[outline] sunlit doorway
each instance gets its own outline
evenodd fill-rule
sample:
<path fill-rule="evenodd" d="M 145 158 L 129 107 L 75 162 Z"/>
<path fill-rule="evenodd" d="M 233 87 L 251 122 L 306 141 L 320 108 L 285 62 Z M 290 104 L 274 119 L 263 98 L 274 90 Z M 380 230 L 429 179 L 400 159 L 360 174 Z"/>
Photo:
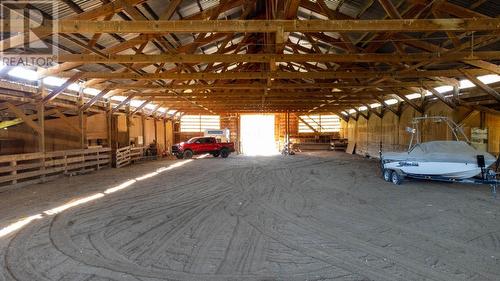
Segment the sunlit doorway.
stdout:
<path fill-rule="evenodd" d="M 254 115 L 241 115 L 240 124 L 240 131 L 241 149 L 243 154 L 252 156 L 261 155 L 274 155 L 279 153 L 278 150 L 275 139 L 275 116 L 272 114 L 258 114 Z"/>

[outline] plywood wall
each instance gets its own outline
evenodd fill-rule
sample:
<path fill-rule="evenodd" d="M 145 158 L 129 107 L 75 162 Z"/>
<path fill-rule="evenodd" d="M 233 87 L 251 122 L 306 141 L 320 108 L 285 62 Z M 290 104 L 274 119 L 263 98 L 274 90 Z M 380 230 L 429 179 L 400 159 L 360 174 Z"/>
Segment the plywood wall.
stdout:
<path fill-rule="evenodd" d="M 86 135 L 88 140 L 99 139 L 107 139 L 108 137 L 108 126 L 106 113 L 98 113 L 100 114 L 95 114 L 87 117 L 87 128 Z"/>
<path fill-rule="evenodd" d="M 155 130 L 154 119 L 150 118 L 145 118 L 144 123 L 144 145 L 149 145 L 155 141 L 156 139 L 155 133 L 157 132 Z"/>
<path fill-rule="evenodd" d="M 496 154 L 496 155 L 500 154 L 500 115 L 486 114 L 485 119 L 485 125 L 488 129 L 488 151 Z"/>
<path fill-rule="evenodd" d="M 73 129 L 67 124 L 60 119 L 52 119 L 50 120 L 45 120 L 45 135 L 46 151 L 52 151 L 72 149 L 77 149 L 82 148 L 81 139 L 81 133 Z M 79 127 L 79 119 L 78 115 L 73 117 L 66 117 L 75 127 Z M 85 132 L 87 127 L 86 124 L 86 115 L 84 117 L 83 125 L 84 124 L 83 132 Z"/>
<path fill-rule="evenodd" d="M 10 127 L 5 130 L 0 130 L 0 141 L 2 142 L 0 154 L 4 155 L 7 154 L 28 153 L 33 152 L 37 152 L 38 148 L 38 137 L 34 130 L 22 122 L 21 124 L 14 126 Z"/>
<path fill-rule="evenodd" d="M 387 110 L 382 119 L 372 113 L 368 120 L 360 115 L 357 121 L 352 118 L 347 122 L 341 123 L 345 134 L 349 142 L 356 142 L 356 153 L 362 155 L 378 156 L 380 144 L 382 144 L 382 151 L 394 150 L 401 151 L 407 149 L 411 136 L 405 129 L 412 126 L 411 121 L 414 117 L 422 116 L 423 115 L 410 107 L 406 107 L 402 112 L 400 117 Z M 491 114 L 484 114 L 484 119 L 481 123 L 481 113 L 472 111 L 466 108 L 458 108 L 454 110 L 440 102 L 436 102 L 428 106 L 424 114 L 428 116 L 444 116 L 448 117 L 454 121 L 462 124 L 465 133 L 469 139 L 470 137 L 471 128 L 484 126 L 483 127 L 488 128 L 489 137 L 488 144 L 488 151 L 492 153 L 498 154 L 500 149 L 500 116 Z M 449 140 L 454 138 L 451 132 L 445 124 L 434 124 L 431 126 L 424 126 L 422 130 L 422 141 L 437 140 Z"/>
<path fill-rule="evenodd" d="M 167 151 L 171 152 L 171 146 L 175 143 L 174 140 L 174 129 L 173 122 L 170 120 L 165 122 L 166 140 L 166 144 Z"/>
<path fill-rule="evenodd" d="M 145 144 L 144 140 L 143 131 L 143 126 L 142 117 L 140 116 L 134 116 L 129 118 L 130 122 L 129 127 L 129 135 L 130 139 L 134 139 L 134 140 L 137 145 L 141 145 L 139 142 L 139 139 L 142 139 L 142 145 L 144 145 Z"/>
<path fill-rule="evenodd" d="M 155 120 L 156 126 L 156 139 L 159 152 L 159 153 L 163 153 L 164 152 L 166 148 L 165 139 L 165 129 L 163 120 Z"/>
<path fill-rule="evenodd" d="M 60 119 L 49 119 L 45 121 L 45 147 L 46 151 L 51 151 L 81 148 L 81 133 L 75 130 Z M 10 127 L 6 130 L 0 130 L 0 139 L 7 140 L 3 143 L 9 146 L 3 145 L 1 154 L 29 153 L 38 151 L 38 135 L 30 127 L 23 123 Z M 75 116 L 66 118 L 77 127 L 79 126 L 79 117 Z"/>
<path fill-rule="evenodd" d="M 173 143 L 173 130 L 172 121 L 156 120 L 139 116 L 130 117 L 130 121 L 128 125 L 126 115 L 121 114 L 113 116 L 111 122 L 112 144 L 114 148 L 128 146 L 130 138 L 134 140 L 136 144 L 139 136 L 143 137 L 145 145 L 148 145 L 156 139 L 161 152 L 171 147 Z M 73 116 L 66 119 L 74 125 L 70 126 L 59 118 L 45 119 L 45 151 L 51 151 L 83 148 L 81 140 L 82 134 L 82 130 L 74 130 L 80 126 L 80 120 L 78 116 Z M 37 152 L 39 138 L 35 131 L 25 124 L 23 123 L 4 130 L 0 130 L 0 155 Z M 83 133 L 85 137 L 92 144 L 96 144 L 95 140 L 100 139 L 107 140 L 108 136 L 108 123 L 106 113 L 101 113 L 88 116 L 84 116 L 83 125 L 84 123 Z M 108 145 L 106 141 L 99 144 Z M 85 140 L 84 147 L 87 143 Z"/>

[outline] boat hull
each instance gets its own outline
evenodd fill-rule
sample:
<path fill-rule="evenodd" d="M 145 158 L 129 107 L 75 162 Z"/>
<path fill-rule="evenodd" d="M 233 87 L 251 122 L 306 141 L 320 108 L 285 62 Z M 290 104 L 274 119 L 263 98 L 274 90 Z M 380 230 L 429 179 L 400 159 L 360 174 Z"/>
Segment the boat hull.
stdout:
<path fill-rule="evenodd" d="M 427 162 L 405 161 L 398 161 L 394 162 L 384 163 L 384 168 L 388 169 L 399 170 L 406 174 L 410 175 L 431 176 L 437 176 L 449 178 L 454 179 L 462 179 L 471 178 L 481 173 L 481 168 L 475 163 L 464 163 L 442 162 Z"/>

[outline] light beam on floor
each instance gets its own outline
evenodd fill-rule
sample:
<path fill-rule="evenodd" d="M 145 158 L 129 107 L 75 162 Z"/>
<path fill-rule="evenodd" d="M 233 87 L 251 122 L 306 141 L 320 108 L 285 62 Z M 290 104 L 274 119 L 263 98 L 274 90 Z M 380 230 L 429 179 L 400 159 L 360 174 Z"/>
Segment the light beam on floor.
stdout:
<path fill-rule="evenodd" d="M 171 170 L 182 166 L 192 161 L 192 159 L 189 159 L 172 164 L 166 167 L 158 168 L 155 172 L 149 173 L 143 175 L 130 180 L 128 180 L 114 187 L 109 188 L 102 192 L 97 193 L 92 195 L 74 200 L 54 208 L 47 210 L 35 215 L 21 219 L 1 229 L 0 230 L 0 238 L 8 235 L 20 229 L 29 224 L 33 221 L 41 219 L 48 216 L 52 216 L 60 213 L 71 208 L 100 199 L 108 195 L 125 189 L 131 186 L 138 181 L 144 180 L 155 176 L 163 172 Z"/>

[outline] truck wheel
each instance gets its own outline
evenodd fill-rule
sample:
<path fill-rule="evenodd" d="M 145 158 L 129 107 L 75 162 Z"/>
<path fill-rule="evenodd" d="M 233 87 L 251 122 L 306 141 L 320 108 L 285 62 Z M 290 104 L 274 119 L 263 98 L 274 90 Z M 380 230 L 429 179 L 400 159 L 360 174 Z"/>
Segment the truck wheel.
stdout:
<path fill-rule="evenodd" d="M 193 152 L 190 150 L 186 150 L 185 152 L 184 150 L 183 157 L 185 159 L 191 159 L 193 155 Z"/>
<path fill-rule="evenodd" d="M 391 181 L 393 184 L 400 185 L 402 182 L 404 178 L 405 177 L 396 171 L 393 171 L 391 177 Z"/>
<path fill-rule="evenodd" d="M 219 151 L 212 153 L 213 157 L 219 157 L 220 153 Z"/>
<path fill-rule="evenodd" d="M 388 182 L 391 182 L 392 178 L 391 179 L 392 174 L 392 170 L 386 169 L 384 169 L 383 172 L 383 179 Z"/>
<path fill-rule="evenodd" d="M 226 149 L 222 149 L 220 152 L 221 157 L 223 158 L 227 158 L 229 156 L 230 152 Z"/>
<path fill-rule="evenodd" d="M 183 159 L 183 154 L 177 154 L 175 155 L 177 159 Z"/>

